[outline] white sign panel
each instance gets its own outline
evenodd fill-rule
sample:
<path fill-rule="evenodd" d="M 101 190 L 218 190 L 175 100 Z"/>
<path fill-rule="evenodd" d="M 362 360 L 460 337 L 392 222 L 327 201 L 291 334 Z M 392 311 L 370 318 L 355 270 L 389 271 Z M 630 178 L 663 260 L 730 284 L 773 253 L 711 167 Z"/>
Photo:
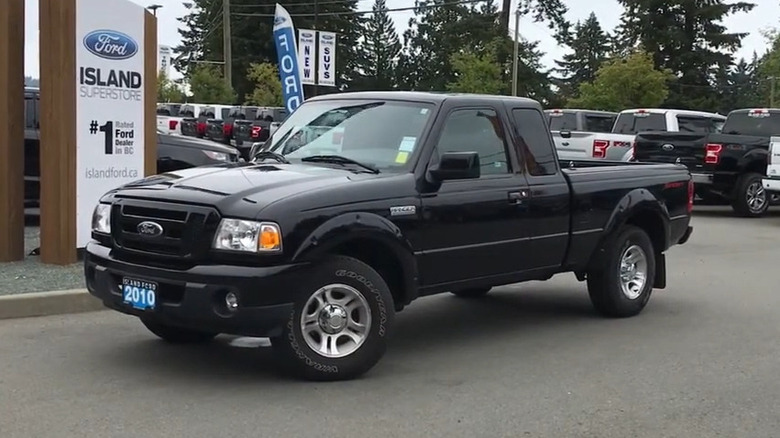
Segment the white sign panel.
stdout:
<path fill-rule="evenodd" d="M 170 78 L 171 58 L 172 50 L 170 46 L 162 45 L 158 45 L 158 72 L 161 71 L 166 75 L 166 77 Z"/>
<path fill-rule="evenodd" d="M 144 173 L 144 8 L 127 0 L 77 0 L 76 25 L 76 97 L 77 187 L 77 247 L 83 248 L 90 239 L 92 213 L 100 197 L 108 191 L 121 185 L 142 178 Z"/>
<path fill-rule="evenodd" d="M 336 34 L 331 32 L 327 32 L 319 31 L 319 47 L 318 84 L 324 86 L 336 86 L 335 80 L 336 72 L 335 64 L 336 60 Z"/>
<path fill-rule="evenodd" d="M 305 29 L 299 29 L 298 41 L 299 59 L 299 64 L 301 83 L 309 85 L 315 85 L 315 51 L 316 31 Z"/>

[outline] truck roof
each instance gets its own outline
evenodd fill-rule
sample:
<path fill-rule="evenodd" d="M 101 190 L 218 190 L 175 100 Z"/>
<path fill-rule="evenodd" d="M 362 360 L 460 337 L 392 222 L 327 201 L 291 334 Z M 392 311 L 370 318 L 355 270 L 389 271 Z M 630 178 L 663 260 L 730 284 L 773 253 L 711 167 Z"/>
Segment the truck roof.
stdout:
<path fill-rule="evenodd" d="M 361 91 L 357 92 L 346 92 L 321 95 L 306 99 L 306 101 L 361 99 L 399 100 L 418 101 L 440 104 L 448 100 L 453 99 L 476 102 L 493 101 L 511 102 L 514 104 L 520 104 L 527 107 L 542 109 L 541 104 L 537 101 L 529 98 L 500 95 L 444 92 L 410 91 Z"/>
<path fill-rule="evenodd" d="M 550 108 L 545 110 L 545 112 L 561 112 L 565 113 L 584 112 L 598 114 L 613 115 L 617 115 L 617 112 L 600 110 L 585 109 L 565 108 Z"/>
<path fill-rule="evenodd" d="M 715 113 L 691 110 L 676 109 L 666 108 L 637 108 L 633 109 L 628 109 L 621 111 L 621 114 L 625 114 L 639 112 L 644 112 L 654 114 L 664 114 L 670 112 L 681 115 L 699 116 L 710 117 L 714 116 L 716 117 L 725 119 L 726 116 L 719 114 Z"/>

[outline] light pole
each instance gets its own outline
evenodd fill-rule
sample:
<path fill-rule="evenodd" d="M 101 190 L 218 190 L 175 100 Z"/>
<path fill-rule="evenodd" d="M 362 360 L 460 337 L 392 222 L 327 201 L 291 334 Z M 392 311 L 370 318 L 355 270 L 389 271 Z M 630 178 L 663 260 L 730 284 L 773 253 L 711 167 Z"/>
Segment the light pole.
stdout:
<path fill-rule="evenodd" d="M 517 81 L 518 69 L 519 47 L 519 31 L 520 9 L 518 8 L 515 13 L 516 23 L 515 22 L 514 41 L 514 53 L 513 58 L 512 81 L 512 96 L 517 96 Z"/>
<path fill-rule="evenodd" d="M 154 4 L 147 6 L 148 7 L 146 8 L 152 11 L 154 16 L 156 17 L 157 15 L 157 9 L 158 9 L 164 6 L 158 4 Z"/>

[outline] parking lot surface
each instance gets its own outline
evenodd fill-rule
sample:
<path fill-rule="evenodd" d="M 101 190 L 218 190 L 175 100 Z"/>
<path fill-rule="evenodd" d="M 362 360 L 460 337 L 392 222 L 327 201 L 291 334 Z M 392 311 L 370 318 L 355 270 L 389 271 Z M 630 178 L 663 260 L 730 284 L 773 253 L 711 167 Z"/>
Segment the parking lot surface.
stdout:
<path fill-rule="evenodd" d="M 209 346 L 170 346 L 155 338 L 135 319 L 112 312 L 1 321 L 0 331 L 0 437 L 27 437 L 386 437 L 777 437 L 780 426 L 780 294 L 776 289 L 780 255 L 780 212 L 761 219 L 736 219 L 728 208 L 697 207 L 691 241 L 668 252 L 668 289 L 655 291 L 646 310 L 636 318 L 607 320 L 593 314 L 585 286 L 568 273 L 550 280 L 497 288 L 486 299 L 462 300 L 448 294 L 421 299 L 399 314 L 396 334 L 384 359 L 362 379 L 347 382 L 315 383 L 290 380 L 277 374 L 266 340 L 222 337 Z"/>

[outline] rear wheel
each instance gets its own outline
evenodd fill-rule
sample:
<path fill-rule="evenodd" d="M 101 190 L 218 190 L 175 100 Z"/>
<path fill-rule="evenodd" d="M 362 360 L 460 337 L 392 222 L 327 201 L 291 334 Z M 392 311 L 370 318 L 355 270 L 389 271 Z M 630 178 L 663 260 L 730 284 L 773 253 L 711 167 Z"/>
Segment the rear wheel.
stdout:
<path fill-rule="evenodd" d="M 141 317 L 141 322 L 145 325 L 147 329 L 160 338 L 168 342 L 177 344 L 204 343 L 210 341 L 219 334 L 217 333 L 197 331 L 159 323 Z"/>
<path fill-rule="evenodd" d="M 768 192 L 764 189 L 761 175 L 757 173 L 751 172 L 742 175 L 738 178 L 732 203 L 732 208 L 738 215 L 746 217 L 760 217 L 766 212 L 769 206 L 770 200 Z"/>
<path fill-rule="evenodd" d="M 601 249 L 601 259 L 597 267 L 587 273 L 587 285 L 592 304 L 600 314 L 610 317 L 630 317 L 638 314 L 644 309 L 651 295 L 655 273 L 655 254 L 652 242 L 644 230 L 634 226 L 624 226 Z"/>
<path fill-rule="evenodd" d="M 452 294 L 460 298 L 477 298 L 482 297 L 488 294 L 493 288 L 487 287 L 482 288 L 474 288 L 457 290 L 451 291 Z"/>

